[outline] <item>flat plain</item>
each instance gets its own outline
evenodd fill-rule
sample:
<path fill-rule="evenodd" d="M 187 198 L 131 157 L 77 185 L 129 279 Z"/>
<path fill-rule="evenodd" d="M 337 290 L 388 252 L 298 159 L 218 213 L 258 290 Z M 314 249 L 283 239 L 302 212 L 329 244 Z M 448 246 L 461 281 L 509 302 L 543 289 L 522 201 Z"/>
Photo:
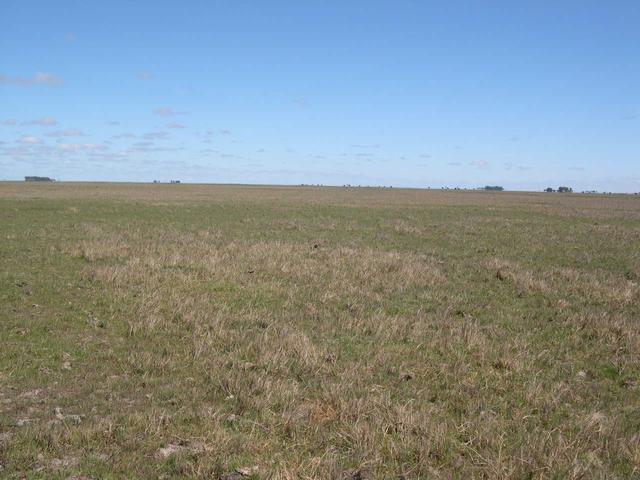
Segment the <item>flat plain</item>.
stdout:
<path fill-rule="evenodd" d="M 640 196 L 349 188 L 71 183 L 36 184 L 0 182 L 0 478 L 414 479 L 425 478 L 640 478 Z"/>

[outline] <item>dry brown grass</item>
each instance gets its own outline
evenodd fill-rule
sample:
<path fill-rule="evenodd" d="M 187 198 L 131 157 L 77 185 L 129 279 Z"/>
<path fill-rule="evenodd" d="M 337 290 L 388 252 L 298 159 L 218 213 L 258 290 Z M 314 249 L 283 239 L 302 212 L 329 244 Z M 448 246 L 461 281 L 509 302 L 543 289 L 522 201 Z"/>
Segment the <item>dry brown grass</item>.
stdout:
<path fill-rule="evenodd" d="M 15 312 L 5 321 L 8 352 L 2 364 L 2 427 L 8 436 L 0 438 L 0 461 L 9 476 L 89 475 L 123 477 L 216 478 L 235 469 L 255 478 L 631 478 L 640 474 L 640 358 L 638 255 L 630 249 L 638 237 L 639 202 L 634 199 L 480 193 L 205 186 L 73 186 L 3 186 L 4 202 L 25 217 L 4 217 L 7 240 L 38 255 L 33 262 L 26 255 L 6 273 L 4 305 Z M 37 216 L 41 194 L 57 209 L 57 221 L 47 225 L 47 213 Z M 34 284 L 34 294 L 13 294 L 20 274 Z M 231 202 L 236 205 L 230 213 L 214 217 Z M 99 189 L 98 199 L 87 200 L 92 189 Z M 606 237 L 618 242 L 602 250 Z M 21 373 L 16 361 L 29 366 Z"/>

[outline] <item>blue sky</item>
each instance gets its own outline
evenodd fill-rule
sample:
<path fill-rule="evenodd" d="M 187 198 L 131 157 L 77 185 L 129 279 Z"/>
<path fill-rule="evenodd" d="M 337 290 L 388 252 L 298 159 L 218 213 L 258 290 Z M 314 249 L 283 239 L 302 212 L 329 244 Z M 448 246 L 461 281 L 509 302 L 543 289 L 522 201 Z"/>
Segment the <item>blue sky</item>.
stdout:
<path fill-rule="evenodd" d="M 166 181 L 172 179 L 197 182 L 362 184 L 420 187 L 502 185 L 508 188 L 537 190 L 566 183 L 579 190 L 640 191 L 640 3 L 636 1 L 343 1 L 55 1 L 4 0 L 0 5 L 0 179 L 19 179 L 26 175 L 47 175 L 64 180 Z"/>

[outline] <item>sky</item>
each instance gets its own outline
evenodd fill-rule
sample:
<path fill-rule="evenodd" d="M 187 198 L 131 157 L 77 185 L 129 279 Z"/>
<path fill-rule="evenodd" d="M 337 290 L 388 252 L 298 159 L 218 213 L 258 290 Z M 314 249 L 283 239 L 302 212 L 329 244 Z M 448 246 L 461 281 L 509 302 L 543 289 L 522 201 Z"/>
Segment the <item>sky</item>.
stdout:
<path fill-rule="evenodd" d="M 65 1 L 1 0 L 0 5 L 0 179 L 20 179 L 27 175 L 46 175 L 60 180 L 161 181 L 282 184 L 377 185 L 416 187 L 472 187 L 502 184 L 506 189 L 535 190 L 567 184 L 577 190 L 640 192 L 640 2 L 634 0 L 439 1 L 377 0 L 205 1 Z"/>

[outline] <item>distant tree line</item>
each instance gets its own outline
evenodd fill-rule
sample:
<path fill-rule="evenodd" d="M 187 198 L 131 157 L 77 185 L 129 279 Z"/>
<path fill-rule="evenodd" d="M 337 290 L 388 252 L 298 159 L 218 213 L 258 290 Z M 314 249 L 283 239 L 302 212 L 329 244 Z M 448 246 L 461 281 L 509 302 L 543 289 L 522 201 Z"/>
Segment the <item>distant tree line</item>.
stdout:
<path fill-rule="evenodd" d="M 491 191 L 503 191 L 504 189 L 504 187 L 500 186 L 490 186 L 488 185 L 484 187 L 484 190 Z"/>
<path fill-rule="evenodd" d="M 570 187 L 564 186 L 560 186 L 559 188 L 558 186 L 557 192 L 562 193 L 569 193 L 573 192 L 573 189 Z M 550 193 L 557 191 L 555 190 L 551 187 L 547 187 L 545 190 L 545 192 Z"/>
<path fill-rule="evenodd" d="M 24 177 L 26 182 L 52 182 L 55 180 L 49 177 L 37 176 L 26 176 Z"/>

